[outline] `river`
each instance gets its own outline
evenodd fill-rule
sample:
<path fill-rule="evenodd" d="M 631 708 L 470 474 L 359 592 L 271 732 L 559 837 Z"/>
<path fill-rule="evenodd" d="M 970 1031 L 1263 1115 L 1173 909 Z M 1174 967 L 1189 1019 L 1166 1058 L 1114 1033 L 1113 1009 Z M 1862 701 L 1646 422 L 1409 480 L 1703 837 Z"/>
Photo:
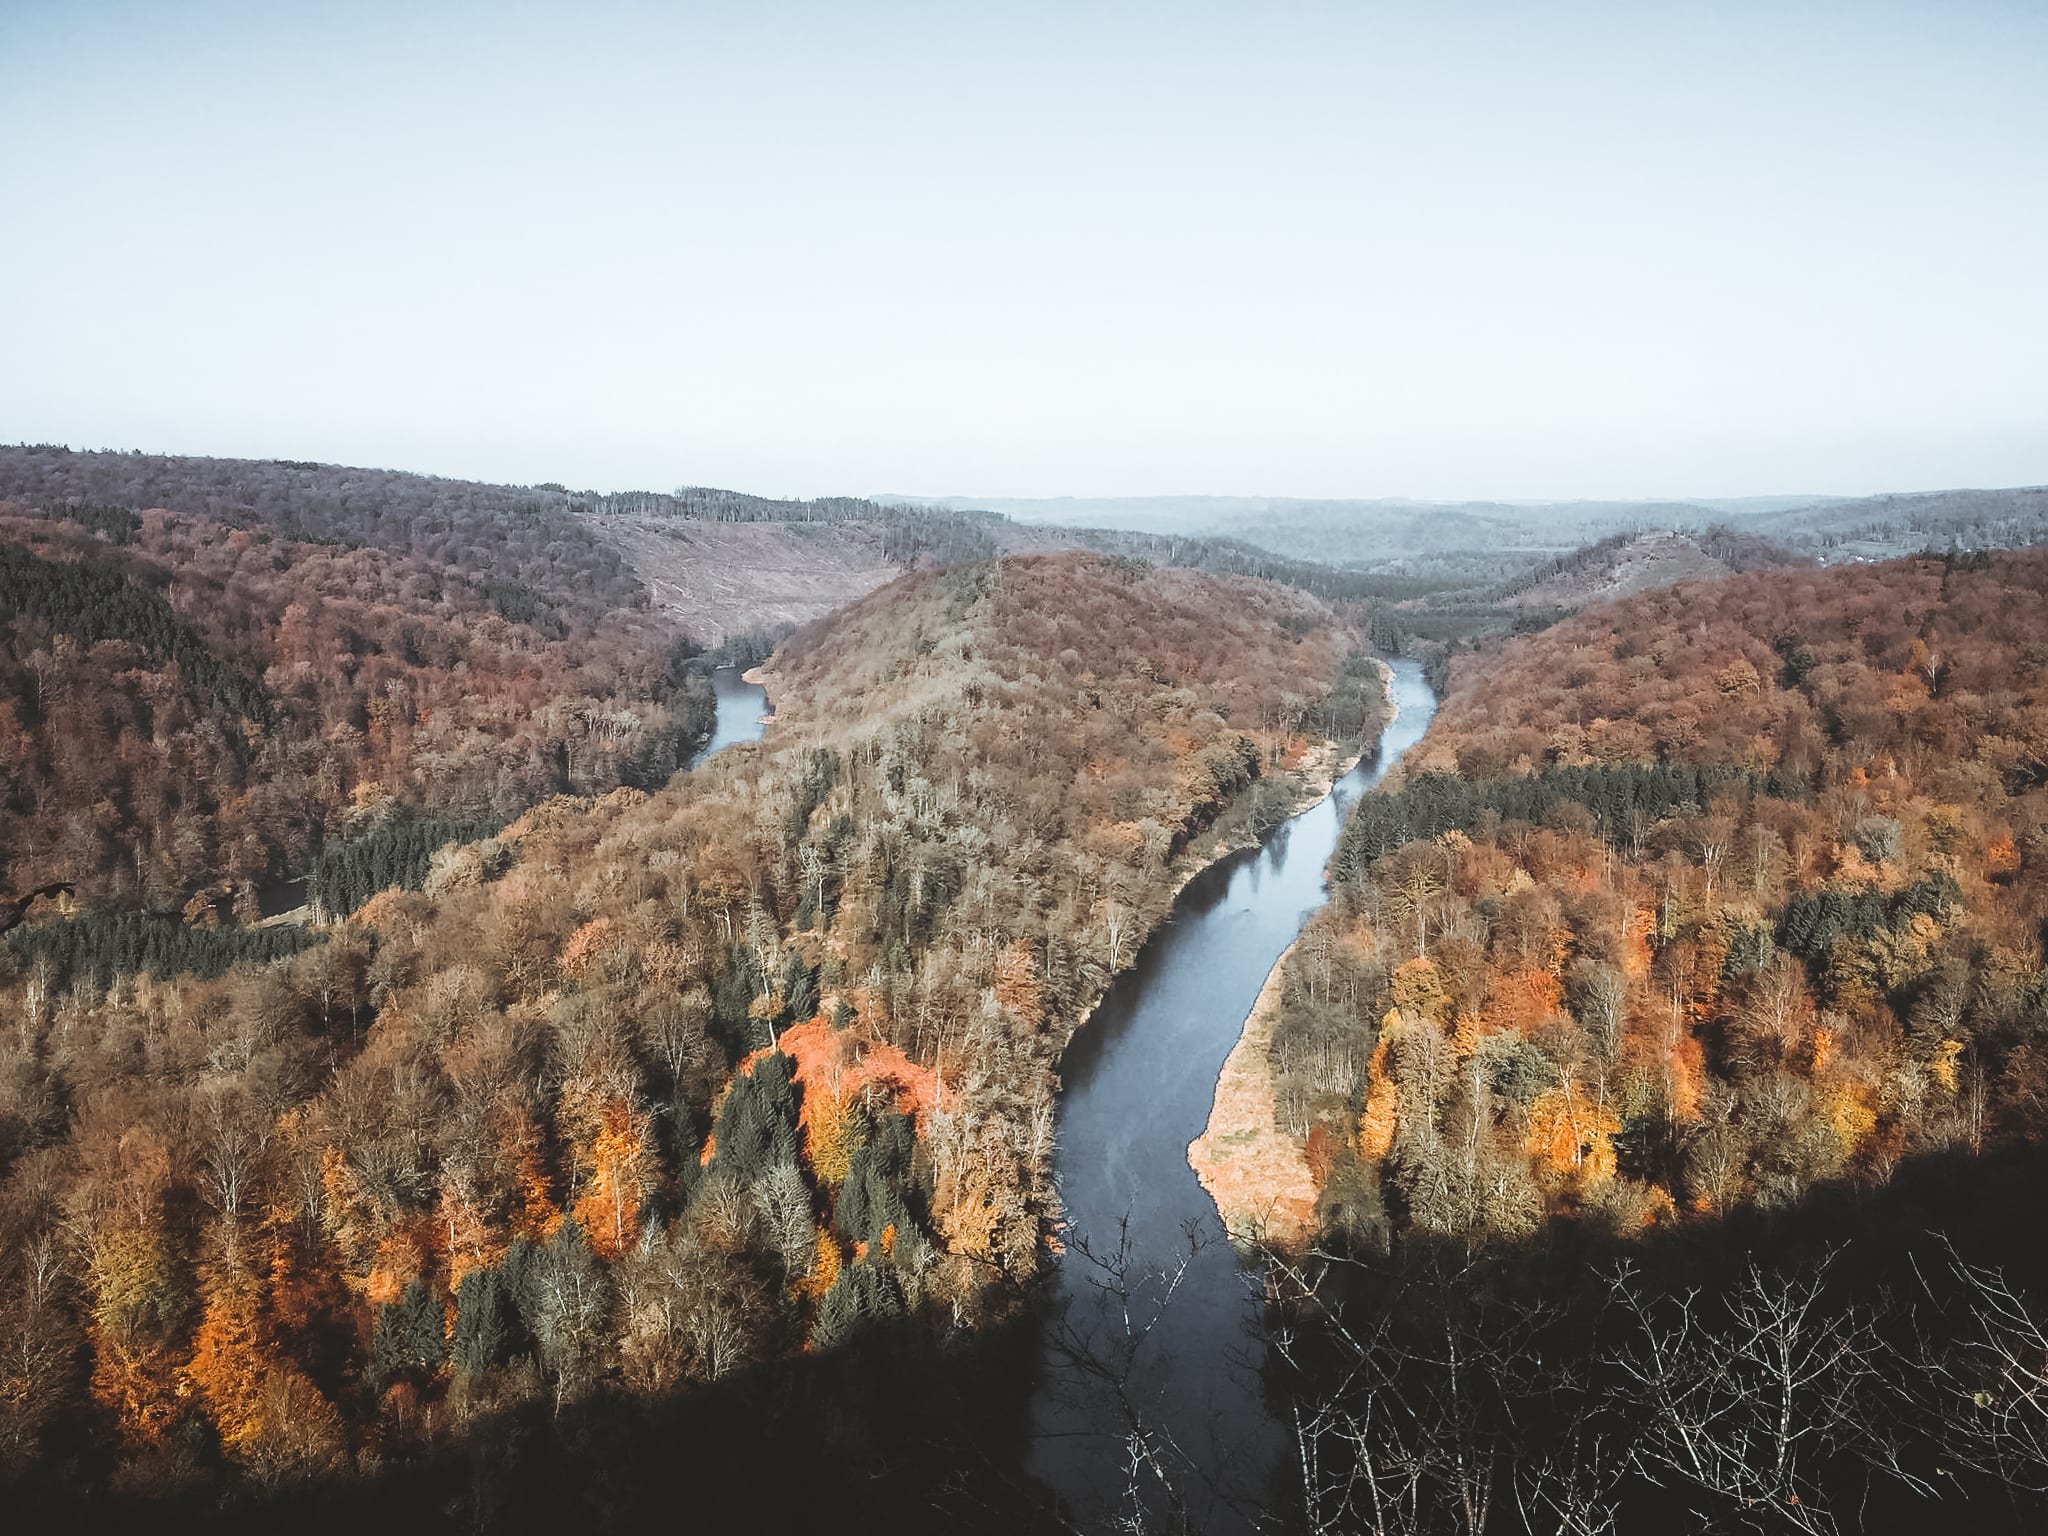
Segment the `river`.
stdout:
<path fill-rule="evenodd" d="M 1230 855 L 1192 880 L 1128 972 L 1119 977 L 1063 1056 L 1056 1177 L 1066 1216 L 1068 1251 L 1060 1263 L 1032 1406 L 1032 1470 L 1056 1489 L 1080 1524 L 1100 1527 L 1115 1511 L 1128 1477 L 1125 1403 L 1179 1449 L 1168 1458 L 1200 1470 L 1182 1479 L 1197 1529 L 1241 1526 L 1232 1495 L 1264 1495 L 1284 1442 L 1258 1391 L 1254 1294 L 1188 1161 L 1186 1148 L 1206 1127 L 1218 1073 L 1273 965 L 1326 897 L 1323 875 L 1351 802 L 1378 782 L 1425 730 L 1437 703 L 1416 662 L 1393 661 L 1395 716 L 1370 753 L 1321 800 L 1277 829 L 1262 847 Z M 1135 1268 L 1151 1272 L 1126 1308 L 1087 1254 L 1116 1254 L 1122 1228 Z M 1124 1379 L 1121 1392 L 1098 1372 L 1075 1362 L 1074 1345 Z M 1178 1270 L 1169 1301 L 1161 1304 L 1165 1273 Z"/>
<path fill-rule="evenodd" d="M 688 768 L 696 768 L 727 746 L 761 739 L 771 710 L 765 687 L 744 680 L 738 667 L 727 665 L 715 669 L 712 674 L 716 708 L 715 726 L 710 739 L 688 763 Z"/>

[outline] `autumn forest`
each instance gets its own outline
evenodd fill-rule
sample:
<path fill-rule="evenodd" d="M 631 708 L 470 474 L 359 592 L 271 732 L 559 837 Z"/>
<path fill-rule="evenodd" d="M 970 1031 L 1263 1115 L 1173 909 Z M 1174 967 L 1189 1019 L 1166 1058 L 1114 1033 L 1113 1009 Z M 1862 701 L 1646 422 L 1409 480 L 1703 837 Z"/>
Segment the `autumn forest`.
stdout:
<path fill-rule="evenodd" d="M 1829 565 L 1756 536 L 1728 537 L 1716 575 L 1531 615 L 1510 598 L 1182 549 L 1024 540 L 994 518 L 691 492 L 632 503 L 634 518 L 874 533 L 894 579 L 795 630 L 712 632 L 635 563 L 604 498 L 305 465 L 0 449 L 0 982 L 0 1482 L 50 1523 L 205 1514 L 227 1524 L 518 1530 L 682 1517 L 744 1528 L 1192 1530 L 1198 1464 L 1165 1436 L 1112 1361 L 1084 1362 L 1123 1418 L 1130 1499 L 1107 1515 L 1080 1510 L 1025 1465 L 1048 1277 L 1070 1255 L 1057 1175 L 1062 1054 L 1201 869 L 1270 838 L 1377 742 L 1391 712 L 1385 657 L 1421 658 L 1442 697 L 1426 734 L 1344 821 L 1322 905 L 1278 965 L 1261 1107 L 1300 1171 L 1273 1198 L 1311 1215 L 1236 1232 L 1259 1323 L 1249 1379 L 1288 1453 L 1222 1502 L 1245 1530 L 1406 1531 L 2037 1529 L 2048 1509 L 2048 1258 L 2037 1243 L 2048 1094 L 2048 554 L 2026 549 Z M 774 707 L 761 737 L 709 755 L 716 668 L 753 666 Z M 1174 1305 L 1169 1254 L 1112 1274 L 1133 1310 Z M 1591 569 L 1627 537 L 1530 577 Z"/>

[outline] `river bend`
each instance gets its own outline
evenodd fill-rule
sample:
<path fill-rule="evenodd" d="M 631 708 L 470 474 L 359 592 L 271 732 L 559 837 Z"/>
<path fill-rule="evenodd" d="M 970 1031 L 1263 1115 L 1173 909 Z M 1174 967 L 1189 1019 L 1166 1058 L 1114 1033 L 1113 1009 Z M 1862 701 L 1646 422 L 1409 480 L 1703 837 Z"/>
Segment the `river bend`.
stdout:
<path fill-rule="evenodd" d="M 1392 662 L 1395 715 L 1377 746 L 1322 799 L 1284 824 L 1260 847 L 1228 856 L 1192 880 L 1129 970 L 1120 976 L 1063 1055 L 1056 1179 L 1066 1218 L 1068 1250 L 1060 1265 L 1032 1407 L 1033 1470 L 1053 1486 L 1085 1527 L 1111 1516 L 1128 1479 L 1124 1410 L 1115 1391 L 1074 1364 L 1066 1345 L 1085 1341 L 1090 1355 L 1129 1364 L 1123 1398 L 1204 1474 L 1188 1492 L 1197 1529 L 1233 1526 L 1230 1491 L 1262 1493 L 1283 1442 L 1258 1392 L 1253 1293 L 1221 1230 L 1214 1206 L 1187 1162 L 1188 1146 L 1206 1127 L 1218 1075 L 1272 967 L 1327 896 L 1323 878 L 1350 804 L 1375 785 L 1426 729 L 1436 702 L 1415 661 Z M 1160 1308 L 1157 1281 L 1127 1310 L 1090 1282 L 1102 1276 L 1078 1249 L 1115 1252 L 1122 1229 L 1139 1267 L 1180 1270 L 1170 1303 Z"/>

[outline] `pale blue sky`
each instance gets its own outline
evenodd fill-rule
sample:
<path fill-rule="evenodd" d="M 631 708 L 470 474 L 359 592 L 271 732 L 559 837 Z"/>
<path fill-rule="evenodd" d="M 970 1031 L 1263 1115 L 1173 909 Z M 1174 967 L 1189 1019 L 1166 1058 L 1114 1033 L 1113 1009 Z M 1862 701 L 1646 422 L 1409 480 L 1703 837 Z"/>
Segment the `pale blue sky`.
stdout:
<path fill-rule="evenodd" d="M 307 458 L 608 487 L 714 483 L 773 493 L 1619 496 L 1870 490 L 2048 482 L 2048 4 L 1138 5 L 107 4 L 0 0 L 0 439 Z"/>

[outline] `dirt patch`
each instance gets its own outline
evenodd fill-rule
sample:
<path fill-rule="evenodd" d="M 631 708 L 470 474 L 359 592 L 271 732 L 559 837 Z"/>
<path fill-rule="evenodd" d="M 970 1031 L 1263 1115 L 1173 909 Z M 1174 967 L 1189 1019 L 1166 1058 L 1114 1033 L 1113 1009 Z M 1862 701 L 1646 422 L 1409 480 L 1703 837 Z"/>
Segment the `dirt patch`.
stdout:
<path fill-rule="evenodd" d="M 1271 969 L 1238 1042 L 1223 1065 L 1208 1126 L 1188 1148 L 1188 1162 L 1213 1200 L 1233 1241 L 1296 1246 L 1312 1231 L 1317 1189 L 1302 1145 L 1273 1124 L 1276 1093 L 1269 1062 L 1271 1034 L 1280 1003 L 1285 968 L 1292 946 Z"/>
<path fill-rule="evenodd" d="M 1688 537 L 1672 530 L 1647 533 L 1616 551 L 1611 558 L 1589 569 L 1570 572 L 1516 594 L 1504 606 L 1520 608 L 1575 608 L 1689 580 L 1714 580 L 1730 574 L 1729 566 L 1704 551 Z"/>
<path fill-rule="evenodd" d="M 866 523 L 724 522 L 624 517 L 607 519 L 602 527 L 627 555 L 658 606 L 674 613 L 685 631 L 700 643 L 711 644 L 732 635 L 812 620 L 853 602 L 903 573 L 883 559 L 881 529 Z"/>

